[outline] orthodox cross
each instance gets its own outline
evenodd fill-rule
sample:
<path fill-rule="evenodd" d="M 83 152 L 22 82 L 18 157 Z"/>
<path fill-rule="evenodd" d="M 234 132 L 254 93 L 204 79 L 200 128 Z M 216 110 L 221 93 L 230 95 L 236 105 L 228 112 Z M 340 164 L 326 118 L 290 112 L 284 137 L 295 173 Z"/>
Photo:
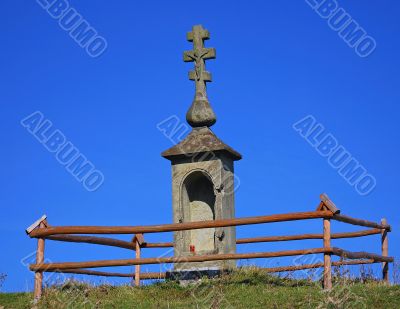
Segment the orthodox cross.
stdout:
<path fill-rule="evenodd" d="M 206 87 L 206 82 L 211 82 L 212 78 L 211 73 L 207 72 L 205 68 L 205 60 L 210 59 L 216 59 L 216 50 L 213 48 L 204 48 L 204 40 L 208 40 L 210 36 L 209 32 L 200 25 L 198 25 L 193 27 L 192 32 L 187 33 L 187 40 L 193 43 L 193 50 L 184 52 L 184 62 L 195 62 L 195 66 L 194 70 L 189 72 L 189 79 L 195 81 L 196 91 L 195 100 L 207 100 Z"/>

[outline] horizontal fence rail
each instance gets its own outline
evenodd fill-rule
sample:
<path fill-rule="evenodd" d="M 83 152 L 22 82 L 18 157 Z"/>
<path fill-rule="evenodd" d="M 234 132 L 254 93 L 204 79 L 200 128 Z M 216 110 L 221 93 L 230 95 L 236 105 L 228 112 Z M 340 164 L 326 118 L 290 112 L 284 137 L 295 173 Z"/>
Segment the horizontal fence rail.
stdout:
<path fill-rule="evenodd" d="M 274 268 L 262 268 L 264 271 L 272 273 L 278 272 L 282 272 L 295 271 L 309 269 L 323 268 L 325 266 L 324 263 L 315 263 L 313 264 L 306 264 L 294 266 L 272 267 Z M 370 264 L 377 263 L 379 262 L 372 260 L 374 259 L 365 260 L 360 260 L 342 261 L 332 262 L 332 266 L 356 265 L 365 264 Z"/>
<path fill-rule="evenodd" d="M 372 259 L 378 262 L 393 262 L 395 258 L 391 257 L 388 257 L 370 253 L 364 252 L 354 252 L 348 251 L 338 248 L 332 248 L 333 254 L 338 256 L 343 257 L 350 259 L 361 259 L 359 258 L 368 259 Z"/>
<path fill-rule="evenodd" d="M 298 250 L 292 250 L 271 252 L 249 253 L 223 254 L 216 254 L 192 256 L 153 258 L 127 259 L 113 260 L 106 260 L 82 262 L 72 262 L 52 263 L 34 264 L 30 265 L 30 270 L 35 271 L 45 271 L 83 268 L 112 267 L 119 266 L 128 266 L 154 264 L 183 263 L 202 262 L 208 261 L 225 260 L 253 259 L 262 258 L 268 258 L 315 254 L 320 253 L 326 253 L 348 258 L 349 259 L 369 259 L 378 262 L 393 262 L 393 257 L 384 257 L 379 255 L 363 252 L 354 252 L 346 251 L 342 249 L 333 247 L 334 248 L 318 248 Z"/>
<path fill-rule="evenodd" d="M 122 277 L 133 278 L 135 277 L 135 273 L 122 273 L 108 272 L 96 271 L 85 269 L 67 269 L 63 270 L 55 269 L 56 270 L 51 269 L 47 269 L 43 271 L 45 272 L 54 273 L 58 273 L 79 274 L 96 276 L 111 277 Z M 158 279 L 165 279 L 166 277 L 166 273 L 164 272 L 159 272 L 161 273 L 155 272 L 144 272 L 140 273 L 140 280 Z"/>
<path fill-rule="evenodd" d="M 86 236 L 63 235 L 52 235 L 50 236 L 43 237 L 43 238 L 56 241 L 68 242 L 83 243 L 102 245 L 117 247 L 128 249 L 135 250 L 135 243 L 116 239 L 102 237 Z"/>
<path fill-rule="evenodd" d="M 56 241 L 69 242 L 84 243 L 111 246 L 135 250 L 136 248 L 134 243 L 116 239 L 91 236 L 58 235 L 44 236 L 43 238 Z M 240 245 L 243 244 L 286 241 L 302 240 L 323 239 L 323 234 L 300 234 L 302 235 L 275 236 L 246 238 L 240 238 L 235 242 Z M 335 233 L 331 235 L 331 239 L 352 238 L 361 237 L 371 235 L 381 234 L 381 229 L 369 229 L 363 231 L 339 233 Z M 173 247 L 173 242 L 166 242 L 164 243 L 143 243 L 141 248 L 169 248 Z"/>
<path fill-rule="evenodd" d="M 46 269 L 44 272 L 57 273 L 80 274 L 97 276 L 114 277 L 123 277 L 134 278 L 136 273 L 120 273 L 110 272 L 94 271 L 86 269 L 77 269 L 55 270 Z M 322 268 L 324 267 L 324 263 L 316 263 L 312 264 L 306 264 L 294 266 L 287 266 L 267 268 L 261 268 L 261 270 L 271 273 L 281 272 L 296 271 L 300 270 Z M 332 262 L 332 266 L 356 265 L 380 263 L 372 259 L 367 260 L 362 259 L 358 260 L 341 261 Z M 145 272 L 140 274 L 141 280 L 158 279 L 166 279 L 166 272 Z"/>
<path fill-rule="evenodd" d="M 386 224 L 380 224 L 373 222 L 365 220 L 353 218 L 348 216 L 340 215 L 337 214 L 333 216 L 333 218 L 334 220 L 355 225 L 373 228 L 391 230 L 391 226 Z"/>
<path fill-rule="evenodd" d="M 35 271 L 55 270 L 56 269 L 61 270 L 65 269 L 84 268 L 110 267 L 117 266 L 126 266 L 139 265 L 173 263 L 186 263 L 225 260 L 251 259 L 280 257 L 302 255 L 306 255 L 320 253 L 333 253 L 333 248 L 314 248 L 316 249 L 292 250 L 272 252 L 248 253 L 224 254 L 215 254 L 194 256 L 180 257 L 149 258 L 112 260 L 106 260 L 83 262 L 72 262 L 37 264 L 30 265 L 30 270 Z"/>
<path fill-rule="evenodd" d="M 269 223 L 322 218 L 332 218 L 333 216 L 332 212 L 328 211 L 312 211 L 310 212 L 302 212 L 294 213 L 252 217 L 232 219 L 228 219 L 201 221 L 160 225 L 138 226 L 107 227 L 103 226 L 75 226 L 53 227 L 39 228 L 31 232 L 28 236 L 39 238 L 59 234 L 141 234 L 167 232 L 181 231 L 198 229 L 224 227 L 239 226 L 245 225 Z"/>

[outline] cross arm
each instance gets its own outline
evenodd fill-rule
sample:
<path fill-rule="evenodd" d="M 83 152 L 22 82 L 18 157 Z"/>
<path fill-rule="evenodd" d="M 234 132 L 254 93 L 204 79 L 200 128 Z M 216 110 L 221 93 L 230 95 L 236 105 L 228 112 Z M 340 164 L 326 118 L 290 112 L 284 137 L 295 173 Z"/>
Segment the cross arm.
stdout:
<path fill-rule="evenodd" d="M 200 74 L 202 74 L 201 79 L 202 80 L 207 82 L 211 82 L 212 80 L 212 75 L 211 73 L 207 71 L 204 71 Z M 189 74 L 189 79 L 193 81 L 198 80 L 198 77 L 196 71 L 190 71 Z"/>
<path fill-rule="evenodd" d="M 187 40 L 191 42 L 194 40 L 195 33 L 193 32 L 196 31 L 196 35 L 199 34 L 201 39 L 206 40 L 210 39 L 210 34 L 208 30 L 202 28 L 202 26 L 194 26 L 193 30 L 195 31 L 189 32 L 187 34 Z"/>
<path fill-rule="evenodd" d="M 200 56 L 201 55 L 202 55 L 200 58 L 205 60 L 210 59 L 215 59 L 216 57 L 216 49 L 214 48 L 204 48 L 199 51 Z M 184 52 L 184 56 L 183 58 L 184 62 L 192 62 L 197 60 L 198 56 L 195 51 L 186 51 Z"/>

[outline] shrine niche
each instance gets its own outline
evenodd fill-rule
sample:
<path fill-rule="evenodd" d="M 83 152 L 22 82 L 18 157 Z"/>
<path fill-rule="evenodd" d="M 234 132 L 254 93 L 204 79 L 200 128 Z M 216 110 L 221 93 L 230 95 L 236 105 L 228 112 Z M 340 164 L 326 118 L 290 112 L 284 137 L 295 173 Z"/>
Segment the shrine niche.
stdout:
<path fill-rule="evenodd" d="M 181 199 L 181 204 L 183 212 L 188 211 L 187 218 L 192 222 L 198 221 L 215 220 L 215 196 L 213 184 L 212 182 L 206 174 L 200 171 L 194 171 L 185 178 L 182 188 Z M 191 252 L 201 254 L 214 253 L 215 249 L 215 242 L 214 240 L 215 228 L 211 228 L 207 229 L 190 230 L 190 237 L 188 237 L 189 242 L 186 246 Z"/>

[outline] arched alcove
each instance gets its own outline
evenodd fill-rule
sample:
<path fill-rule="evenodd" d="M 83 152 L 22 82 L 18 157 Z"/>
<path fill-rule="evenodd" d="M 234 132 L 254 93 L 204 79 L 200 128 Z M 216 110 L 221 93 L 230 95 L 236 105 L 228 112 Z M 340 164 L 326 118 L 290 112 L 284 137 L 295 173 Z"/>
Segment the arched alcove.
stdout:
<path fill-rule="evenodd" d="M 215 196 L 213 184 L 207 175 L 200 171 L 194 171 L 186 177 L 183 184 L 182 191 L 182 205 L 185 215 L 186 221 L 198 221 L 215 220 Z M 213 252 L 215 249 L 214 235 L 215 231 L 214 227 L 207 229 L 201 229 L 189 231 L 186 237 L 186 250 L 189 251 L 190 246 L 194 246 L 195 252 Z"/>

